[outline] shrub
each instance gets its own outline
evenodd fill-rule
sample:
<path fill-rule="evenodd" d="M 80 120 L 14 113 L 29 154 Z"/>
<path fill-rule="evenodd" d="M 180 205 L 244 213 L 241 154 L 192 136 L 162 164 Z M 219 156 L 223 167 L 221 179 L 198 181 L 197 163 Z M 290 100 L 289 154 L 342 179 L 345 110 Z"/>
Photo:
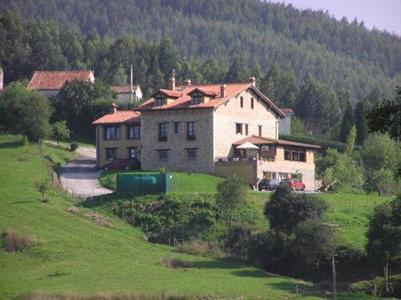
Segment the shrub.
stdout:
<path fill-rule="evenodd" d="M 48 200 L 46 197 L 46 193 L 50 190 L 50 187 L 47 181 L 45 180 L 35 183 L 38 191 L 41 195 L 41 202 L 45 203 L 49 201 Z"/>
<path fill-rule="evenodd" d="M 27 136 L 25 134 L 22 139 L 22 145 L 24 146 L 28 146 L 29 144 L 29 140 Z"/>
<path fill-rule="evenodd" d="M 161 264 L 169 268 L 189 268 L 194 266 L 193 262 L 189 261 L 185 261 L 181 259 L 177 258 L 172 258 L 171 256 L 167 256 L 163 258 Z"/>
<path fill-rule="evenodd" d="M 249 245 L 252 235 L 252 231 L 250 227 L 246 225 L 238 224 L 231 227 L 229 231 L 225 240 L 224 245 L 225 249 L 231 254 L 240 258 L 246 258 L 248 255 Z"/>
<path fill-rule="evenodd" d="M 7 252 L 13 252 L 20 251 L 35 244 L 36 243 L 36 239 L 30 236 L 21 233 L 13 229 L 9 228 L 6 228 L 3 233 L 4 245 Z"/>
<path fill-rule="evenodd" d="M 210 257 L 220 258 L 224 256 L 224 253 L 219 246 L 217 242 L 212 241 L 192 240 L 191 240 L 183 242 L 180 246 L 179 245 L 176 249 L 178 252 L 201 256 Z"/>
<path fill-rule="evenodd" d="M 228 212 L 239 207 L 243 203 L 247 189 L 247 187 L 242 180 L 242 179 L 234 175 L 233 175 L 218 184 L 217 189 L 218 191 L 216 197 L 216 202 L 221 211 Z"/>
<path fill-rule="evenodd" d="M 167 168 L 163 167 L 159 167 L 158 170 L 159 173 L 162 174 L 166 174 L 167 172 Z"/>
<path fill-rule="evenodd" d="M 76 150 L 79 146 L 79 143 L 75 142 L 73 143 L 71 143 L 70 146 L 70 151 L 72 152 Z"/>

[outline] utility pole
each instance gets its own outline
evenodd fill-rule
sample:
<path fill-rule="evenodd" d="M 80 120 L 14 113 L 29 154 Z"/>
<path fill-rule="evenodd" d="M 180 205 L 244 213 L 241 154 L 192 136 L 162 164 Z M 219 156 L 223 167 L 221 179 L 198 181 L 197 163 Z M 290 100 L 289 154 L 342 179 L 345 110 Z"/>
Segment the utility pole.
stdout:
<path fill-rule="evenodd" d="M 131 63 L 130 68 L 130 102 L 133 103 L 134 99 L 133 99 L 134 94 L 133 85 L 133 66 Z"/>
<path fill-rule="evenodd" d="M 338 226 L 339 228 L 338 224 L 323 223 L 321 224 L 327 226 L 330 228 L 331 234 L 332 239 L 330 245 L 330 252 L 332 268 L 332 288 L 333 300 L 337 300 L 337 280 L 336 263 L 335 259 L 336 253 L 336 243 L 337 245 L 336 238 L 336 233 Z"/>

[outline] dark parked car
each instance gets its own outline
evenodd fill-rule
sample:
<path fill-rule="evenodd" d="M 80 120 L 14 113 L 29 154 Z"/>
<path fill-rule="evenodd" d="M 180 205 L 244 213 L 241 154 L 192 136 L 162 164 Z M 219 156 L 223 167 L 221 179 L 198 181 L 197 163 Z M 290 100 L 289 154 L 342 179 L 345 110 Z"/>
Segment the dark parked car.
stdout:
<path fill-rule="evenodd" d="M 284 179 L 279 183 L 282 185 L 287 185 L 294 191 L 304 191 L 305 189 L 305 185 L 301 180 L 293 178 L 289 179 Z"/>
<path fill-rule="evenodd" d="M 258 186 L 258 190 L 260 191 L 267 190 L 274 190 L 279 185 L 279 181 L 276 179 L 274 178 L 269 180 L 267 179 L 263 179 L 259 182 Z"/>
<path fill-rule="evenodd" d="M 114 160 L 104 165 L 104 169 L 107 170 L 133 170 L 138 169 L 140 168 L 140 164 L 138 160 L 136 159 L 116 159 L 118 160 Z"/>

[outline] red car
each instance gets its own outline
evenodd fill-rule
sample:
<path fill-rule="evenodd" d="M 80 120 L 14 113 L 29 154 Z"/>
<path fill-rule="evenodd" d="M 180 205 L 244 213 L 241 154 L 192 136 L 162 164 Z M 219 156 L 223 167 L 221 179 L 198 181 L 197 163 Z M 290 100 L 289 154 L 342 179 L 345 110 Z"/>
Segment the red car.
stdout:
<path fill-rule="evenodd" d="M 104 165 L 104 169 L 107 170 L 133 170 L 138 169 L 140 168 L 140 164 L 138 160 L 134 159 L 116 159 L 118 160 L 114 160 Z"/>
<path fill-rule="evenodd" d="M 304 191 L 305 189 L 305 185 L 302 181 L 297 179 L 292 178 L 290 179 L 284 179 L 279 183 L 283 185 L 287 185 L 294 191 Z"/>

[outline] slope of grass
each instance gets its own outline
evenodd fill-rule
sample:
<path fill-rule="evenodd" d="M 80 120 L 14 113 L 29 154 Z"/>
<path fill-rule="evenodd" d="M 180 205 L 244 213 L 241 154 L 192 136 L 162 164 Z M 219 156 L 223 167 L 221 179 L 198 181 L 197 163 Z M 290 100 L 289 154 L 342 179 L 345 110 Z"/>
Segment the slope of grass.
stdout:
<path fill-rule="evenodd" d="M 392 197 L 384 197 L 372 194 L 327 193 L 320 193 L 315 195 L 328 203 L 329 207 L 327 214 L 328 222 L 339 224 L 339 230 L 342 241 L 345 244 L 363 249 L 367 243 L 366 235 L 369 219 L 373 212 L 374 207 L 379 204 L 390 201 Z M 215 193 L 217 189 L 217 185 L 222 179 L 222 178 L 204 174 L 173 173 L 173 193 Z M 240 210 L 240 214 L 247 214 L 249 220 L 249 214 L 254 214 L 255 223 L 260 225 L 261 229 L 268 227 L 268 223 L 263 215 L 264 204 L 269 200 L 270 192 L 261 192 L 249 191 L 247 194 L 246 205 Z M 104 172 L 100 180 L 102 185 L 114 189 L 116 173 L 119 173 L 115 171 L 113 172 Z"/>
<path fill-rule="evenodd" d="M 302 291 L 309 290 L 309 284 L 292 279 L 267 274 L 257 269 L 244 265 L 175 253 L 172 249 L 166 246 L 149 243 L 143 240 L 143 234 L 116 218 L 110 218 L 111 227 L 98 226 L 93 220 L 66 211 L 76 200 L 56 190 L 49 192 L 49 203 L 43 203 L 39 201 L 40 196 L 34 187 L 37 180 L 51 180 L 45 161 L 40 158 L 38 145 L 21 146 L 17 138 L 9 136 L 0 136 L 0 229 L 13 228 L 26 235 L 35 237 L 37 244 L 20 252 L 9 253 L 0 248 L 0 299 L 10 299 L 22 293 L 30 292 L 90 294 L 108 292 L 116 294 L 135 293 L 159 295 L 164 291 L 177 294 L 203 294 L 225 296 L 244 295 L 246 299 L 253 299 L 257 297 L 273 299 L 288 299 L 293 297 L 298 283 Z M 161 260 L 167 256 L 177 257 L 193 262 L 193 267 L 185 269 L 170 269 L 161 265 Z M 46 150 L 61 159 L 67 159 L 70 153 L 51 148 Z M 309 295 L 308 299 L 318 299 Z"/>

